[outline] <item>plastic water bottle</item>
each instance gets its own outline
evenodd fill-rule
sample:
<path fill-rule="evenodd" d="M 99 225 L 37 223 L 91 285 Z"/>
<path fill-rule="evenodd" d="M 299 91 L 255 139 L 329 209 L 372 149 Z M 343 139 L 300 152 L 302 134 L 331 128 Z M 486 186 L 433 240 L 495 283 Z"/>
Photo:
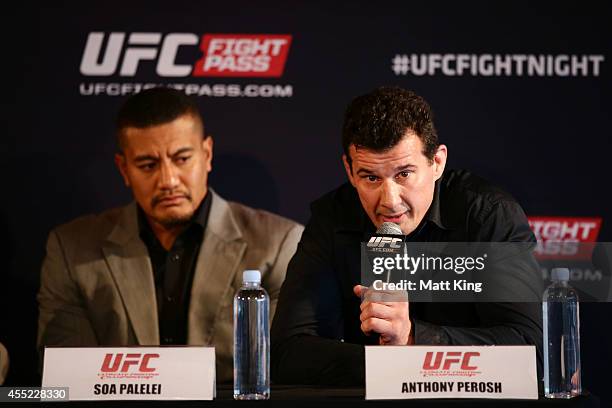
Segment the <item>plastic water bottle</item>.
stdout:
<path fill-rule="evenodd" d="M 544 291 L 543 304 L 543 314 L 544 370 L 544 390 L 546 398 L 571 398 L 581 394 L 580 349 L 579 324 L 579 305 L 577 293 L 568 283 L 570 271 L 566 268 L 554 268 L 551 273 L 552 284 Z"/>
<path fill-rule="evenodd" d="M 244 400 L 261 399 L 268 399 L 270 392 L 270 346 L 269 323 L 269 296 L 261 286 L 261 273 L 257 270 L 245 270 L 243 274 L 243 283 L 241 288 L 234 298 L 234 399 Z"/>

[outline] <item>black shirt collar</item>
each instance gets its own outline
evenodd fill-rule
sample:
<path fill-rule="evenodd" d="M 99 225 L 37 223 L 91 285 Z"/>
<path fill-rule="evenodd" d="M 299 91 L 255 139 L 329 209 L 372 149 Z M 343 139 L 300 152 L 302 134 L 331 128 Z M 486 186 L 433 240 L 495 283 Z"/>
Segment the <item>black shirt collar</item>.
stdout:
<path fill-rule="evenodd" d="M 206 228 L 212 200 L 212 194 L 208 190 L 206 195 L 194 213 L 194 218 L 191 220 L 201 226 L 204 230 Z"/>
<path fill-rule="evenodd" d="M 440 193 L 442 181 L 444 177 L 440 177 L 435 183 L 434 194 L 432 202 L 428 211 L 425 217 L 426 220 L 435 224 L 440 228 L 445 230 L 450 229 L 444 223 L 441 211 L 440 198 Z"/>

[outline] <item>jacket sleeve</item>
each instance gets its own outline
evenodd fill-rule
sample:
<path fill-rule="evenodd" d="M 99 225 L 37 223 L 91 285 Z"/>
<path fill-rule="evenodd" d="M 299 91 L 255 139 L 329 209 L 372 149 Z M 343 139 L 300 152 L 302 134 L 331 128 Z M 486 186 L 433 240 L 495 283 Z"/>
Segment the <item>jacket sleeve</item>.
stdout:
<path fill-rule="evenodd" d="M 39 305 L 38 335 L 37 344 L 41 353 L 45 346 L 94 346 L 98 344 L 94 331 L 82 301 L 82 296 L 77 283 L 73 279 L 60 237 L 57 232 L 52 231 L 48 239 L 45 258 L 42 266 L 40 287 L 37 297 Z"/>
<path fill-rule="evenodd" d="M 332 266 L 331 231 L 322 219 L 319 223 L 315 211 L 305 229 L 297 250 L 289 264 L 285 281 L 282 287 L 276 315 L 273 324 L 271 333 L 272 339 L 271 372 L 273 381 L 277 383 L 341 385 L 346 384 L 363 384 L 364 372 L 364 349 L 362 345 L 343 343 L 343 319 L 342 296 L 338 280 Z"/>

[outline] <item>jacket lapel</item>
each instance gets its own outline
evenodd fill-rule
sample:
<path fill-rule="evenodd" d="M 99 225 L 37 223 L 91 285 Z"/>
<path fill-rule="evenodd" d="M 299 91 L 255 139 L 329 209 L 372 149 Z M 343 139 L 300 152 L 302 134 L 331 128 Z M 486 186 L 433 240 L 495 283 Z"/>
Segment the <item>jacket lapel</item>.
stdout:
<path fill-rule="evenodd" d="M 198 257 L 192 285 L 189 316 L 188 344 L 210 345 L 214 331 L 215 321 L 219 315 L 224 304 L 223 300 L 230 296 L 231 285 L 246 250 L 247 245 L 236 222 L 233 217 L 229 204 L 211 189 L 208 190 L 212 195 L 212 202 L 203 242 Z"/>
<path fill-rule="evenodd" d="M 159 334 L 156 298 L 152 268 L 146 247 L 139 237 L 136 204 L 132 203 L 123 209 L 118 222 L 107 238 L 106 244 L 103 248 L 104 255 L 119 291 L 139 345 L 159 345 Z"/>

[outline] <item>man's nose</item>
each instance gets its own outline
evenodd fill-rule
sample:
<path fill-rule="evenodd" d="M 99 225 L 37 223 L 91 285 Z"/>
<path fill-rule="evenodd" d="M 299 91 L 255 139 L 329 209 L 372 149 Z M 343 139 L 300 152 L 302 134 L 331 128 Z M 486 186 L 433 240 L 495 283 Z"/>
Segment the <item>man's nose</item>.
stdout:
<path fill-rule="evenodd" d="M 401 202 L 400 191 L 400 187 L 394 181 L 390 180 L 385 180 L 382 184 L 381 188 L 382 190 L 381 192 L 380 205 L 390 210 L 394 211 L 400 206 Z"/>
<path fill-rule="evenodd" d="M 162 190 L 171 190 L 177 187 L 179 183 L 178 174 L 176 169 L 172 162 L 165 161 L 160 164 L 160 174 L 159 185 Z"/>

